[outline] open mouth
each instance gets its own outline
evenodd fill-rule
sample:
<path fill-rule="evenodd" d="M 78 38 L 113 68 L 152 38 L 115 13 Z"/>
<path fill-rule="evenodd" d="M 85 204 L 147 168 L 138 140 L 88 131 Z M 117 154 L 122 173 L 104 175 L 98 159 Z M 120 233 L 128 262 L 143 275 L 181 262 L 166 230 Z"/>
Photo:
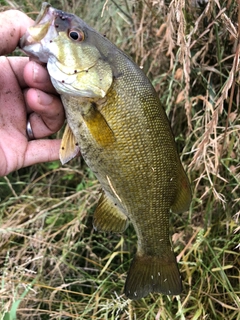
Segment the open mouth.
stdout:
<path fill-rule="evenodd" d="M 28 29 L 19 42 L 19 47 L 25 51 L 28 55 L 34 59 L 37 58 L 42 62 L 46 62 L 44 57 L 40 57 L 44 51 L 44 47 L 47 42 L 51 42 L 51 39 L 53 39 L 57 36 L 57 32 L 55 28 L 55 20 L 58 15 L 58 11 L 56 9 L 52 8 L 50 4 L 43 2 L 41 10 L 33 26 L 29 27 Z"/>
<path fill-rule="evenodd" d="M 54 10 L 48 10 L 52 7 L 51 6 L 49 3 L 45 2 L 42 5 L 41 10 L 39 14 L 36 19 L 34 26 L 35 26 L 40 23 L 40 22 L 44 17 L 49 15 L 50 17 L 49 13 L 52 13 L 50 12 Z"/>

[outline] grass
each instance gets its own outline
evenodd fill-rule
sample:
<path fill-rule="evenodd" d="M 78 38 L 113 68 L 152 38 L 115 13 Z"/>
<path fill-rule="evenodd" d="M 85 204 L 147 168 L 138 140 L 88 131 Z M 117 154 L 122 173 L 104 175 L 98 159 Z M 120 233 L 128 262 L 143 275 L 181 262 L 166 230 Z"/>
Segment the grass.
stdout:
<path fill-rule="evenodd" d="M 189 211 L 179 215 L 171 215 L 174 248 L 178 257 L 184 288 L 182 295 L 173 297 L 155 294 L 134 302 L 126 299 L 122 293 L 127 270 L 136 245 L 136 236 L 131 226 L 121 235 L 94 232 L 92 225 L 92 215 L 99 197 L 100 185 L 81 159 L 75 159 L 63 167 L 57 162 L 38 165 L 20 170 L 0 179 L 0 281 L 0 318 L 4 320 L 17 319 L 138 319 L 195 319 L 240 319 L 240 271 L 239 247 L 240 243 L 239 225 L 240 213 L 240 151 L 239 84 L 238 63 L 239 51 L 238 40 L 240 33 L 237 26 L 240 7 L 238 1 L 212 1 L 202 8 L 190 6 L 190 1 L 137 1 L 88 1 L 86 6 L 84 1 L 51 1 L 53 6 L 75 13 L 106 35 L 142 66 L 158 91 L 172 125 L 181 157 L 192 184 L 193 200 Z M 0 2 L 2 6 L 19 8 L 35 17 L 41 6 L 41 1 L 21 1 L 21 5 L 6 0 Z"/>

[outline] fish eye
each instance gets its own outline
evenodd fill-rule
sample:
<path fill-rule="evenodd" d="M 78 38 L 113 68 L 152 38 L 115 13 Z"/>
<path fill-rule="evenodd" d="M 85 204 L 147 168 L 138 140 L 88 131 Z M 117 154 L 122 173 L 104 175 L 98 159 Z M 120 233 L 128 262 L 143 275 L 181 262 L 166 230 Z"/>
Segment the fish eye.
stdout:
<path fill-rule="evenodd" d="M 84 39 L 84 34 L 81 32 L 77 30 L 70 30 L 69 33 L 69 38 L 75 41 L 83 41 Z"/>

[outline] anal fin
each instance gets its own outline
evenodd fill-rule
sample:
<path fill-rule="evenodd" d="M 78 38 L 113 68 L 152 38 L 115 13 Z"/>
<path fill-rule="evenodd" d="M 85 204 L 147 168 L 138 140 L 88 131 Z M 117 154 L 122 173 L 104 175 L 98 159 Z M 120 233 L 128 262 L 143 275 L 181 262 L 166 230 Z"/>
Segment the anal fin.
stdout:
<path fill-rule="evenodd" d="M 93 225 L 96 230 L 106 231 L 117 232 L 122 232 L 126 229 L 128 224 L 128 220 L 127 218 L 110 199 L 106 196 L 104 192 L 103 192 L 98 203 L 98 205 L 95 211 L 93 221 Z"/>
<path fill-rule="evenodd" d="M 162 293 L 168 295 L 176 295 L 180 294 L 182 290 L 182 286 L 181 277 L 178 268 L 174 254 L 171 250 L 169 253 L 170 255 L 168 261 L 165 261 L 162 257 L 158 256 L 152 256 L 144 255 L 142 256 L 138 254 L 135 256 L 131 264 L 129 272 L 126 280 L 124 292 L 127 297 L 133 300 L 141 299 L 146 296 L 150 293 Z"/>

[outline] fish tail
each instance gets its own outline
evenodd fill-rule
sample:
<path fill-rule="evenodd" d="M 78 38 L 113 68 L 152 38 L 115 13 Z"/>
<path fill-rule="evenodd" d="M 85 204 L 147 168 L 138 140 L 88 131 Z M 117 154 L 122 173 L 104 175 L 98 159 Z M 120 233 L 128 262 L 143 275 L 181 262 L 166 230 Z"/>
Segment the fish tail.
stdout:
<path fill-rule="evenodd" d="M 182 283 L 181 278 L 176 261 L 175 257 L 173 252 L 171 251 L 172 256 L 165 261 L 163 258 L 154 256 L 142 255 L 137 254 L 133 260 L 126 280 L 124 292 L 127 297 L 133 300 L 136 300 L 144 297 L 150 293 L 154 292 L 161 293 L 169 295 L 177 295 L 181 293 L 182 289 Z"/>

